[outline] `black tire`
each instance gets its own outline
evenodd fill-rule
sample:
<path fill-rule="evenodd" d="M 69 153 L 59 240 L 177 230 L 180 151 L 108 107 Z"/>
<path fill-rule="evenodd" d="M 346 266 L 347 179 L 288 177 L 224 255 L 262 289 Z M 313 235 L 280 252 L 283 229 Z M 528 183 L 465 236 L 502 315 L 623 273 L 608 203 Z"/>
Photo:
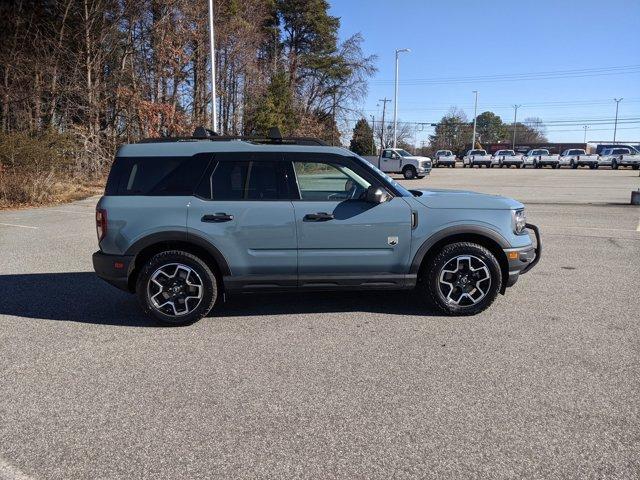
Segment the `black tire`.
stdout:
<path fill-rule="evenodd" d="M 414 179 L 417 177 L 417 173 L 414 167 L 412 166 L 407 166 L 403 168 L 402 173 L 405 179 L 409 180 Z"/>
<path fill-rule="evenodd" d="M 578 168 L 578 164 L 573 160 L 571 160 L 570 166 L 572 169 L 576 169 Z"/>
<path fill-rule="evenodd" d="M 519 169 L 523 168 L 524 165 L 522 164 L 518 164 L 517 163 L 516 168 Z"/>
<path fill-rule="evenodd" d="M 444 314 L 457 316 L 472 315 L 482 312 L 492 304 L 502 286 L 502 275 L 499 262 L 489 250 L 478 244 L 467 242 L 460 242 L 444 246 L 429 262 L 422 274 L 418 287 L 426 300 L 433 305 Z M 459 287 L 446 287 L 440 280 L 441 275 L 447 275 L 443 271 L 445 267 L 457 264 L 456 258 L 468 256 L 474 261 L 473 269 L 481 266 L 486 267 L 488 282 L 484 279 L 472 286 L 464 287 L 474 289 L 470 296 L 476 291 L 482 292 L 482 286 L 487 287 L 483 296 L 478 296 L 476 303 L 461 305 L 472 301 L 463 296 L 462 290 L 454 290 Z M 459 292 L 458 304 L 447 301 L 447 295 L 454 300 Z M 479 267 L 475 272 L 483 273 Z M 466 273 L 463 279 L 467 280 Z"/>
<path fill-rule="evenodd" d="M 616 170 L 620 167 L 619 166 L 617 162 L 616 159 L 613 159 L 611 164 L 611 168 L 612 170 Z"/>
<path fill-rule="evenodd" d="M 597 167 L 597 165 L 592 164 L 588 166 L 590 167 L 588 168 L 592 169 L 596 169 Z"/>
<path fill-rule="evenodd" d="M 136 293 L 141 307 L 145 314 L 153 318 L 163 325 L 174 326 L 181 326 L 191 324 L 206 316 L 214 306 L 218 296 L 218 286 L 216 276 L 208 265 L 198 257 L 185 251 L 172 250 L 159 253 L 154 256 L 145 264 L 137 278 L 136 287 Z M 161 309 L 153 304 L 151 292 L 151 280 L 153 275 L 162 268 L 170 269 L 175 263 L 185 266 L 192 270 L 198 276 L 194 277 L 201 283 L 201 297 L 197 303 L 197 299 L 182 301 L 185 306 L 191 302 L 191 311 L 186 307 L 187 313 L 169 314 L 170 308 L 167 306 Z M 179 275 L 176 268 L 175 275 Z M 180 298 L 175 301 L 179 304 Z"/>
<path fill-rule="evenodd" d="M 451 168 L 456 168 L 456 164 L 454 162 L 451 166 Z"/>
<path fill-rule="evenodd" d="M 594 169 L 598 169 L 599 168 L 599 164 L 595 164 L 594 167 Z"/>
<path fill-rule="evenodd" d="M 634 170 L 638 170 L 640 169 L 640 165 L 633 165 L 632 168 Z"/>
<path fill-rule="evenodd" d="M 540 168 L 540 167 L 539 163 L 535 160 L 533 162 L 533 168 L 536 169 Z"/>

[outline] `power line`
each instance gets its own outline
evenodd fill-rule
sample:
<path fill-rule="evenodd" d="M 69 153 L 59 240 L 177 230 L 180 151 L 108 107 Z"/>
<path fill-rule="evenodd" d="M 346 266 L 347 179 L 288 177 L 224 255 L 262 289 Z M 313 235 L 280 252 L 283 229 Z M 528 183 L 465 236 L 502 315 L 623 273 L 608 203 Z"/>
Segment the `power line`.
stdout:
<path fill-rule="evenodd" d="M 590 100 L 568 101 L 540 102 L 521 102 L 522 107 L 533 107 L 556 108 L 579 107 L 583 106 L 587 107 L 594 106 L 609 106 L 612 100 L 609 99 L 605 100 Z M 433 106 L 427 107 L 422 107 L 404 108 L 404 110 L 416 111 L 420 110 L 431 111 L 446 111 L 453 107 L 463 109 L 468 109 L 473 108 L 473 104 L 465 105 L 439 104 L 442 106 L 435 106 L 438 104 L 433 104 Z M 502 104 L 483 104 L 483 108 L 502 109 L 512 109 L 514 104 L 508 103 Z M 627 101 L 625 98 L 625 103 L 640 103 L 640 98 L 631 98 Z M 372 109 L 367 109 L 363 111 L 375 111 Z M 416 102 L 405 102 L 410 105 Z"/>
<path fill-rule="evenodd" d="M 404 85 L 430 85 L 460 83 L 487 83 L 510 81 L 543 80 L 571 78 L 590 77 L 608 75 L 635 74 L 640 73 L 640 65 L 626 65 L 628 66 L 606 67 L 583 69 L 562 70 L 539 72 L 473 76 L 447 77 L 436 77 L 408 79 L 399 82 Z M 387 80 L 370 81 L 371 84 L 384 85 L 388 85 L 393 81 Z"/>

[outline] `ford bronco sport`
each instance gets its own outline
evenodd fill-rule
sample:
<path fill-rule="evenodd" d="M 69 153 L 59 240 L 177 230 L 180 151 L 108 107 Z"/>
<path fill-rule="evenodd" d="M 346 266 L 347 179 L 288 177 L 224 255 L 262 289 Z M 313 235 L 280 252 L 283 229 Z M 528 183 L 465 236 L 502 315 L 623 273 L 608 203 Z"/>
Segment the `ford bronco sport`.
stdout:
<path fill-rule="evenodd" d="M 114 286 L 136 294 L 144 311 L 162 323 L 176 325 L 193 323 L 208 314 L 216 302 L 228 295 L 247 292 L 368 289 L 413 289 L 446 315 L 471 315 L 485 310 L 502 292 L 538 262 L 542 248 L 537 227 L 527 224 L 522 203 L 498 196 L 451 190 L 407 190 L 368 162 L 349 151 L 311 139 L 282 139 L 277 131 L 265 138 L 221 137 L 200 128 L 189 138 L 148 140 L 120 147 L 95 212 L 99 249 L 92 257 L 96 274 Z M 535 247 L 527 230 L 535 232 Z"/>

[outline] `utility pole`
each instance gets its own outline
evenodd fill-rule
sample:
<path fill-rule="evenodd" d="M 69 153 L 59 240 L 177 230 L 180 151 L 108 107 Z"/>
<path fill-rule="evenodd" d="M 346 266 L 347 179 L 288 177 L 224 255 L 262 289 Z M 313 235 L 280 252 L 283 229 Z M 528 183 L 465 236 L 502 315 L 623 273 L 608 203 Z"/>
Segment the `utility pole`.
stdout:
<path fill-rule="evenodd" d="M 473 135 L 471 149 L 475 149 L 476 132 L 477 120 L 477 109 L 478 95 L 478 91 L 473 91 L 473 93 L 475 93 L 474 116 L 473 131 Z"/>
<path fill-rule="evenodd" d="M 587 129 L 590 128 L 586 125 L 583 126 L 584 132 L 584 139 L 583 143 L 585 143 L 585 151 L 586 149 L 586 143 L 587 133 Z"/>
<path fill-rule="evenodd" d="M 375 117 L 372 113 L 371 118 L 372 126 L 373 138 L 375 139 Z M 375 155 L 375 140 L 374 141 L 372 145 L 372 155 Z"/>
<path fill-rule="evenodd" d="M 516 138 L 517 118 L 517 114 L 518 108 L 522 105 L 514 105 L 514 121 L 513 138 L 512 149 L 515 150 Z"/>
<path fill-rule="evenodd" d="M 619 104 L 623 99 L 624 98 L 620 98 L 618 99 L 614 98 L 614 100 L 616 103 L 616 110 L 614 128 L 613 142 L 615 145 L 616 141 L 617 126 L 618 116 L 618 112 Z"/>
<path fill-rule="evenodd" d="M 378 168 L 382 167 L 381 166 L 381 162 L 380 158 L 382 154 L 382 150 L 385 148 L 384 141 L 384 135 L 386 106 L 387 102 L 388 102 L 392 101 L 386 97 L 378 101 L 383 102 L 383 108 L 381 125 L 380 142 L 380 154 L 378 157 Z"/>
<path fill-rule="evenodd" d="M 397 121 L 398 99 L 398 86 L 399 64 L 399 54 L 405 52 L 410 52 L 410 49 L 405 48 L 401 49 L 395 49 L 395 83 L 394 106 L 394 110 L 393 133 L 393 148 L 396 149 L 397 139 Z"/>
<path fill-rule="evenodd" d="M 216 94 L 216 83 L 215 60 L 215 51 L 214 28 L 214 21 L 213 0 L 209 0 L 209 24 L 210 46 L 211 70 L 211 84 L 212 106 L 212 128 L 213 132 L 217 132 L 217 117 Z"/>

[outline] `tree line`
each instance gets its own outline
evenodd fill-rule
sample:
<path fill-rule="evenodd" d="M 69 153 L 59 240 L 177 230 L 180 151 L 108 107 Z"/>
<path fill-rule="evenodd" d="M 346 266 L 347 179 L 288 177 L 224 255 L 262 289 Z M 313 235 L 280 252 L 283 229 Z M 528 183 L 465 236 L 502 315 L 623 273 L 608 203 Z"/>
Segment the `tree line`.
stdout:
<path fill-rule="evenodd" d="M 152 136 L 190 135 L 197 125 L 211 125 L 211 86 L 207 0 L 10 0 L 0 3 L 0 24 L 3 34 L 0 53 L 0 145 L 14 144 L 6 136 L 17 135 L 34 143 L 45 136 L 62 135 L 71 139 L 76 172 L 103 172 L 118 144 Z M 285 135 L 313 135 L 337 144 L 341 119 L 352 116 L 366 93 L 367 79 L 375 72 L 375 56 L 366 55 L 362 48 L 363 39 L 358 33 L 339 41 L 340 19 L 330 14 L 327 0 L 214 0 L 217 80 L 218 133 L 238 135 L 264 134 L 271 126 L 278 126 Z M 0 172 L 16 167 L 25 154 L 10 154 L 0 152 Z"/>
<path fill-rule="evenodd" d="M 4 39 L 0 51 L 0 128 L 3 132 L 52 130 L 77 133 L 88 142 L 98 145 L 122 141 L 133 141 L 145 136 L 189 134 L 196 125 L 209 125 L 211 101 L 208 24 L 208 2 L 188 0 L 26 0 L 3 2 L 0 13 Z M 330 15 L 327 0 L 215 0 L 217 92 L 219 116 L 217 130 L 223 134 L 262 134 L 271 126 L 278 126 L 286 134 L 313 134 L 330 140 L 339 121 L 366 94 L 366 80 L 375 70 L 374 57 L 363 54 L 361 37 L 358 33 L 342 41 L 338 41 L 339 19 Z"/>
<path fill-rule="evenodd" d="M 402 122 L 398 125 L 397 140 L 397 147 L 429 155 L 440 149 L 452 150 L 456 155 L 464 154 L 470 147 L 473 134 L 473 120 L 469 120 L 463 111 L 452 107 L 434 127 L 434 133 L 429 136 L 429 144 L 420 146 L 412 145 L 412 137 L 415 132 L 411 131 L 410 124 Z M 476 143 L 475 148 L 481 148 L 483 144 L 502 143 L 511 145 L 513 139 L 514 123 L 504 123 L 499 116 L 487 110 L 476 117 Z M 392 132 L 386 127 L 383 132 L 381 124 L 374 129 L 364 118 L 355 123 L 350 148 L 355 152 L 362 155 L 371 155 L 377 153 L 377 146 L 381 145 L 385 148 L 391 146 Z M 523 122 L 516 122 L 515 128 L 516 134 L 516 144 L 526 144 L 547 142 L 544 123 L 539 117 L 526 118 Z"/>

